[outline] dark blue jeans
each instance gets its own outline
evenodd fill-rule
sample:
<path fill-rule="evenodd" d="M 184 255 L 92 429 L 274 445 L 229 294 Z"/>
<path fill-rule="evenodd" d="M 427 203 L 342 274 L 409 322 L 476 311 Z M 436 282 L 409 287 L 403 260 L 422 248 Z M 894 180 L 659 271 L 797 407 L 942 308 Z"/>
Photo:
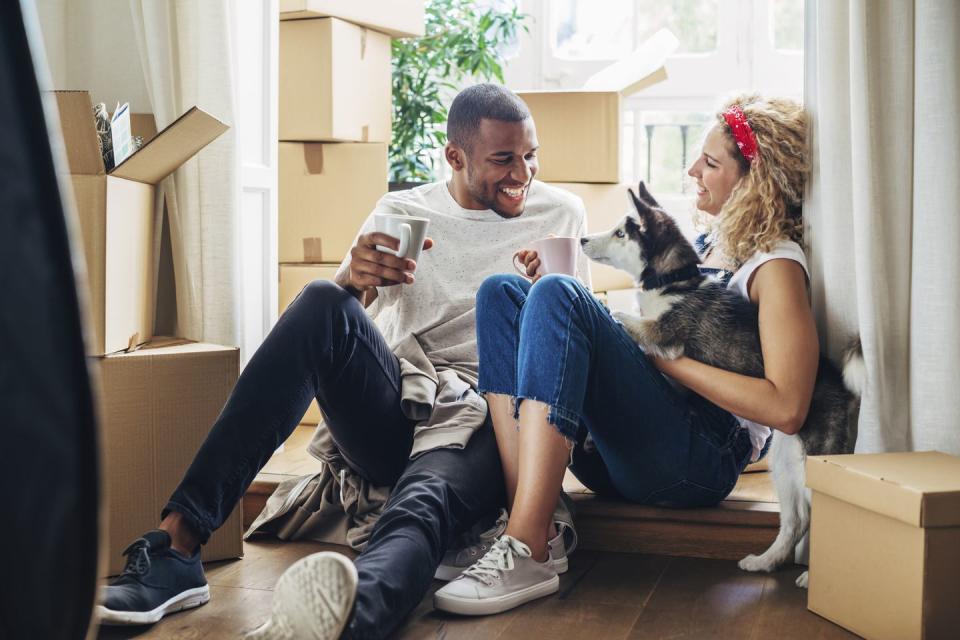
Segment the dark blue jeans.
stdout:
<path fill-rule="evenodd" d="M 359 638 L 382 638 L 396 629 L 424 597 L 450 539 L 505 503 L 503 476 L 490 421 L 473 436 L 464 450 L 434 450 L 409 461 L 414 425 L 400 410 L 400 364 L 357 300 L 333 283 L 319 281 L 309 284 L 285 312 L 247 364 L 223 410 L 162 514 L 178 510 L 205 540 L 224 521 L 277 447 L 289 437 L 313 398 L 317 399 L 336 444 L 350 464 L 376 485 L 394 486 L 366 547 L 355 562 L 359 575 L 359 586 L 353 618 L 346 634 Z"/>
<path fill-rule="evenodd" d="M 573 277 L 550 275 L 533 284 L 513 274 L 492 276 L 483 283 L 477 294 L 477 327 L 481 391 L 514 396 L 518 405 L 529 398 L 550 405 L 548 421 L 575 444 L 570 468 L 584 484 L 599 493 L 611 493 L 641 504 L 683 507 L 715 505 L 729 494 L 753 452 L 747 432 L 732 415 L 691 392 L 674 389 L 604 306 Z M 583 447 L 588 432 L 596 449 Z"/>

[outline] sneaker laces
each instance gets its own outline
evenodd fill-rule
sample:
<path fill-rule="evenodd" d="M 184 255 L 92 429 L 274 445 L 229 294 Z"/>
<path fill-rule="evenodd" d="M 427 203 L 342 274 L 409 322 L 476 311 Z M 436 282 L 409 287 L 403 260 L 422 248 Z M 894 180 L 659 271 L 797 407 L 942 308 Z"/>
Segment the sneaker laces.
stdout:
<path fill-rule="evenodd" d="M 477 557 L 477 547 L 484 553 L 488 551 L 494 541 L 504 533 L 508 524 L 508 512 L 504 509 L 500 509 L 498 517 L 492 526 L 486 530 L 476 533 L 474 529 L 466 533 L 461 537 L 458 545 L 453 547 L 461 552 L 468 551 L 470 556 Z"/>
<path fill-rule="evenodd" d="M 491 549 L 478 561 L 473 565 L 465 570 L 462 575 L 474 578 L 489 586 L 493 586 L 493 581 L 501 579 L 501 572 L 513 570 L 516 564 L 515 557 L 521 557 L 526 558 L 532 555 L 528 546 L 511 536 L 504 534 L 496 540 Z"/>
<path fill-rule="evenodd" d="M 127 559 L 121 575 L 130 575 L 143 576 L 150 570 L 151 564 L 149 556 L 150 542 L 144 538 L 139 538 L 125 548 L 122 553 Z"/>

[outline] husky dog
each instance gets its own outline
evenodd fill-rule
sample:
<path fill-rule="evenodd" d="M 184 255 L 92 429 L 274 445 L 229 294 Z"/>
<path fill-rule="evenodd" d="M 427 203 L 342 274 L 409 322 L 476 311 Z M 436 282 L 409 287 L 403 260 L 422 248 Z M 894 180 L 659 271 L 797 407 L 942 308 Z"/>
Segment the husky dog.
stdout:
<path fill-rule="evenodd" d="M 637 194 L 629 190 L 637 215 L 627 215 L 613 230 L 583 237 L 580 242 L 587 257 L 630 273 L 642 289 L 636 297 L 641 316 L 620 312 L 612 314 L 646 352 L 669 360 L 685 355 L 700 362 L 753 377 L 764 377 L 756 306 L 716 280 L 702 275 L 698 268 L 700 258 L 669 215 L 665 213 L 641 181 Z M 776 431 L 771 446 L 773 477 L 781 508 L 781 526 L 775 542 L 763 554 L 746 556 L 738 566 L 747 571 L 771 571 L 785 562 L 808 529 L 810 512 L 809 493 L 805 489 L 805 456 L 848 453 L 852 451 L 865 369 L 858 342 L 845 356 L 843 375 L 829 360 L 821 356 L 809 412 L 797 436 Z M 797 579 L 798 586 L 806 587 L 806 572 Z"/>

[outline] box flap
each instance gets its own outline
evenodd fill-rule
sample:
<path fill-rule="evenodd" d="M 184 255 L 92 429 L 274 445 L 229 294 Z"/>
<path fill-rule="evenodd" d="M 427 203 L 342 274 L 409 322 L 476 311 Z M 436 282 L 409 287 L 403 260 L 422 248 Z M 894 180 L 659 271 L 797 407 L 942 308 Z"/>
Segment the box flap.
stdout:
<path fill-rule="evenodd" d="M 99 148 L 91 99 L 87 91 L 53 91 L 58 107 L 61 129 L 68 160 L 70 174 L 93 175 L 105 174 L 105 170 Z"/>
<path fill-rule="evenodd" d="M 626 96 L 666 79 L 665 63 L 668 57 L 673 54 L 680 42 L 668 29 L 661 29 L 642 44 L 630 55 L 601 70 L 589 78 L 582 87 L 584 91 L 616 91 Z"/>
<path fill-rule="evenodd" d="M 911 525 L 927 527 L 960 526 L 960 458 L 940 452 L 921 452 L 843 455 L 808 457 L 806 465 L 806 479 L 808 487 L 842 500 L 902 521 Z"/>
<path fill-rule="evenodd" d="M 228 129 L 227 125 L 197 107 L 192 107 L 111 172 L 111 175 L 150 184 L 155 184 L 168 175 Z"/>

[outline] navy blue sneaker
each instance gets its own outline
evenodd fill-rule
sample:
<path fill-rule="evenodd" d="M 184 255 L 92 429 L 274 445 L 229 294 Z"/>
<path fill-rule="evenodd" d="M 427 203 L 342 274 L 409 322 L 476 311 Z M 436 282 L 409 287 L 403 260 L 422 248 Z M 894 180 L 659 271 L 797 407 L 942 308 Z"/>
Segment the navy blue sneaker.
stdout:
<path fill-rule="evenodd" d="M 155 623 L 167 614 L 199 606 L 209 601 L 209 589 L 202 570 L 199 549 L 189 558 L 171 548 L 171 539 L 168 533 L 162 530 L 151 530 L 128 546 L 123 552 L 127 559 L 123 572 L 105 588 L 97 613 L 101 623 L 107 625 L 138 625 Z"/>

